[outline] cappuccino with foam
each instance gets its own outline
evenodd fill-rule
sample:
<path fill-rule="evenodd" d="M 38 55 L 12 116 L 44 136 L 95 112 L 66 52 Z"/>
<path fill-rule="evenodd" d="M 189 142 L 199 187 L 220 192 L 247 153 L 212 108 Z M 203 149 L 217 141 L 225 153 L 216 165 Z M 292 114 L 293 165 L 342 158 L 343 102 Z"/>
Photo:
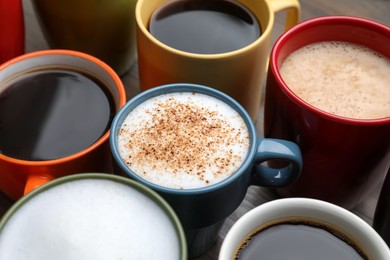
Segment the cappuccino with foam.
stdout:
<path fill-rule="evenodd" d="M 0 233 L 0 259 L 25 260 L 70 260 L 91 259 L 96 260 L 119 259 L 180 259 L 179 239 L 174 224 L 164 211 L 161 206 L 145 194 L 134 188 L 122 183 L 106 179 L 80 179 L 62 183 L 39 193 L 23 204 L 4 225 Z"/>
<path fill-rule="evenodd" d="M 308 45 L 290 54 L 283 63 L 280 69 L 281 76 L 290 89 L 297 95 L 305 101 L 314 106 L 324 111 L 340 116 L 358 119 L 373 119 L 386 117 L 390 116 L 390 61 L 385 57 L 363 46 L 344 42 L 320 42 Z"/>
<path fill-rule="evenodd" d="M 129 113 L 124 121 L 118 134 L 118 148 L 122 159 L 133 172 L 148 181 L 166 187 L 180 189 L 189 189 L 203 187 L 214 184 L 225 179 L 233 174 L 242 164 L 246 159 L 250 144 L 250 138 L 248 129 L 243 119 L 237 111 L 219 99 L 204 94 L 189 92 L 164 94 L 147 100 L 140 104 Z"/>

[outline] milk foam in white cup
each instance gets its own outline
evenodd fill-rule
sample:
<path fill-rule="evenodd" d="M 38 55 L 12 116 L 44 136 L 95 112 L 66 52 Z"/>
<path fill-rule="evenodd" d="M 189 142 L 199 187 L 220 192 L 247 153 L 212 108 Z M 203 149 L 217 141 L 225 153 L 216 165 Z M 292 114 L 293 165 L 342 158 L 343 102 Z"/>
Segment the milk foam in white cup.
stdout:
<path fill-rule="evenodd" d="M 185 236 L 180 222 L 171 207 L 157 193 L 141 184 L 124 177 L 101 173 L 83 173 L 59 178 L 36 189 L 23 197 L 12 206 L 3 217 L 0 223 L 0 259 L 29 260 L 67 260 L 92 259 L 96 260 L 111 259 L 176 259 L 187 260 L 187 250 Z"/>

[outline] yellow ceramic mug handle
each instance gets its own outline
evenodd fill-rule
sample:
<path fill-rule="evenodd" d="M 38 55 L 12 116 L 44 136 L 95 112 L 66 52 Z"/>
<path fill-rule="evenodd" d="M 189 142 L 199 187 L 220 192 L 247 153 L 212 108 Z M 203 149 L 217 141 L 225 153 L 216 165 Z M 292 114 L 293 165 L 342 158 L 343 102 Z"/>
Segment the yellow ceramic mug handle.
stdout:
<path fill-rule="evenodd" d="M 268 0 L 272 10 L 276 13 L 282 11 L 286 10 L 286 23 L 285 30 L 286 30 L 297 24 L 299 22 L 300 12 L 300 5 L 298 0 Z"/>
<path fill-rule="evenodd" d="M 43 174 L 39 174 L 41 175 L 32 175 L 28 176 L 27 180 L 25 185 L 24 194 L 25 195 L 33 190 L 54 179 L 52 176 Z"/>

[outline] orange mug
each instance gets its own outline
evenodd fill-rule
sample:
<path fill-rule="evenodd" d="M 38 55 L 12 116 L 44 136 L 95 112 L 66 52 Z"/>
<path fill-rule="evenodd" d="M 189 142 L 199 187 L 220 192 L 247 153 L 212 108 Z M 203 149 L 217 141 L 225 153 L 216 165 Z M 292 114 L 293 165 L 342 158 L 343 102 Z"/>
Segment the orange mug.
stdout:
<path fill-rule="evenodd" d="M 55 96 L 50 96 L 48 105 L 42 105 L 44 92 L 40 91 L 36 96 L 29 98 L 27 90 L 33 88 L 32 81 L 29 77 L 27 82 L 16 96 L 21 96 L 32 99 L 32 106 L 22 105 L 15 107 L 14 111 L 9 109 L 4 113 L 0 113 L 0 190 L 12 199 L 16 200 L 33 189 L 51 180 L 61 176 L 85 172 L 113 172 L 113 166 L 108 141 L 111 119 L 107 119 L 105 123 L 106 128 L 102 129 L 100 135 L 83 148 L 63 156 L 48 159 L 22 158 L 8 154 L 4 144 L 7 138 L 4 132 L 12 133 L 7 137 L 12 149 L 18 153 L 18 149 L 25 149 L 28 145 L 23 143 L 17 133 L 24 133 L 29 130 L 28 126 L 19 127 L 9 130 L 4 117 L 11 112 L 14 119 L 18 115 L 29 113 L 28 117 L 35 117 L 33 111 L 37 105 L 47 113 L 54 113 L 53 105 Z M 113 69 L 99 59 L 84 53 L 68 50 L 47 50 L 24 54 L 0 65 L 0 108 L 5 99 L 1 96 L 11 92 L 13 86 L 10 82 L 19 83 L 28 76 L 44 74 L 46 77 L 50 71 L 59 71 L 65 75 L 69 72 L 79 75 L 83 75 L 89 80 L 99 83 L 104 96 L 108 100 L 111 107 L 109 113 L 113 117 L 118 110 L 125 104 L 126 100 L 125 90 L 122 82 Z M 78 103 L 82 103 L 81 107 L 68 118 L 80 118 L 81 114 L 86 116 L 83 126 L 87 126 L 92 121 L 86 111 L 92 111 L 91 107 L 102 107 L 101 99 L 97 101 L 90 95 Z M 85 133 L 80 132 L 86 127 L 79 127 L 75 130 L 77 125 L 73 124 L 73 120 L 65 124 L 70 127 L 65 133 L 72 132 L 67 137 L 52 139 L 55 141 L 61 139 L 61 145 L 69 143 L 79 137 L 91 135 L 91 128 Z M 43 137 L 46 133 L 43 127 L 37 131 Z M 50 91 L 58 95 L 58 91 L 51 90 L 54 86 L 48 83 Z M 99 113 L 96 118 L 103 119 L 103 113 Z M 60 104 L 69 107 L 68 100 Z M 52 129 L 60 129 L 55 123 Z M 61 122 L 66 121 L 65 117 L 61 117 Z M 41 118 L 36 117 L 33 124 Z M 53 147 L 60 146 L 56 142 Z M 56 77 L 55 82 L 60 81 Z M 23 106 L 24 111 L 20 112 Z M 78 131 L 76 135 L 72 133 Z"/>

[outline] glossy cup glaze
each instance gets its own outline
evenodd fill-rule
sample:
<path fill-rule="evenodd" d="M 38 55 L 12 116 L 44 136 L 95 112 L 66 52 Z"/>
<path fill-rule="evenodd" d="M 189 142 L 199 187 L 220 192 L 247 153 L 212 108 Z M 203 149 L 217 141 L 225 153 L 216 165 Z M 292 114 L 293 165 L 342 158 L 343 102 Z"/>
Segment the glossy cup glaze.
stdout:
<path fill-rule="evenodd" d="M 31 0 L 32 5 L 47 42 L 52 49 L 69 49 L 87 53 L 102 60 L 114 69 L 119 75 L 123 75 L 130 70 L 131 66 L 135 63 L 136 59 L 135 18 L 135 10 L 136 0 L 111 0 L 107 1 L 93 0 L 86 1 L 72 0 L 61 1 L 43 0 Z"/>
<path fill-rule="evenodd" d="M 281 195 L 287 197 L 307 197 L 325 200 L 349 209 L 353 208 L 367 197 L 383 179 L 390 166 L 390 116 L 376 119 L 356 119 L 343 117 L 324 112 L 309 104 L 296 95 L 286 84 L 281 77 L 279 69 L 284 60 L 289 54 L 303 46 L 320 41 L 342 41 L 360 44 L 374 50 L 390 59 L 390 27 L 363 18 L 343 16 L 326 16 L 311 19 L 303 22 L 292 28 L 282 35 L 276 42 L 271 53 L 266 90 L 264 121 L 264 133 L 265 137 L 286 139 L 297 143 L 301 148 L 304 161 L 301 178 L 294 184 L 287 188 L 278 190 Z"/>
<path fill-rule="evenodd" d="M 138 61 L 141 91 L 154 87 L 166 84 L 185 82 L 204 85 L 215 88 L 233 97 L 244 107 L 253 119 L 255 119 L 259 109 L 265 74 L 271 46 L 275 12 L 287 11 L 285 27 L 289 28 L 297 23 L 299 18 L 300 8 L 298 0 L 238 0 L 241 4 L 250 10 L 261 24 L 262 34 L 256 41 L 238 50 L 217 54 L 199 54 L 186 52 L 175 49 L 157 40 L 148 30 L 148 25 L 150 18 L 155 10 L 170 0 L 138 0 L 136 7 Z"/>
<path fill-rule="evenodd" d="M 94 143 L 87 148 L 74 154 L 58 159 L 42 161 L 35 161 L 21 160 L 0 154 L 0 190 L 11 198 L 15 200 L 19 198 L 24 194 L 41 185 L 55 178 L 66 175 L 83 172 L 113 172 L 112 163 L 108 139 L 109 139 L 109 131 L 108 131 Z M 117 111 L 126 103 L 126 95 L 124 87 L 119 77 L 110 67 L 100 60 L 87 54 L 79 52 L 67 50 L 45 50 L 25 54 L 4 63 L 0 68 L 0 88 L 2 88 L 3 82 L 16 75 L 36 69 L 43 69 L 53 67 L 69 67 L 75 70 L 83 71 L 101 80 L 114 99 L 115 108 Z"/>
<path fill-rule="evenodd" d="M 236 250 L 241 243 L 243 239 L 247 237 L 251 232 L 261 225 L 278 219 L 287 218 L 293 219 L 299 217 L 309 218 L 315 221 L 316 219 L 329 224 L 349 237 L 361 247 L 362 247 L 370 259 L 381 260 L 385 260 L 390 259 L 390 251 L 386 244 L 383 240 L 368 223 L 349 211 L 343 208 L 330 203 L 315 199 L 299 198 L 286 198 L 265 203 L 251 210 L 244 215 L 231 227 L 226 236 L 221 247 L 219 255 L 219 260 L 232 260 Z"/>
<path fill-rule="evenodd" d="M 2 235 L 2 231 L 9 221 L 11 221 L 14 215 L 17 214 L 19 209 L 29 204 L 29 201 L 35 198 L 46 191 L 59 186 L 73 181 L 82 180 L 105 180 L 128 186 L 129 189 L 132 189 L 146 196 L 160 207 L 171 221 L 175 229 L 179 243 L 178 245 L 180 253 L 178 260 L 187 260 L 187 250 L 185 236 L 182 226 L 174 211 L 166 201 L 160 196 L 157 193 L 143 185 L 124 177 L 103 173 L 82 173 L 69 176 L 61 177 L 51 181 L 37 188 L 21 198 L 11 207 L 1 219 L 0 224 L 0 238 Z M 20 233 L 29 232 L 25 230 L 19 230 Z M 95 216 L 99 219 L 105 216 Z M 41 211 L 40 214 L 44 215 L 46 213 Z M 57 243 L 61 241 L 54 241 L 52 242 Z M 127 220 L 131 222 L 131 219 Z M 124 236 L 123 239 L 127 239 Z M 153 251 L 153 248 L 149 249 Z M 49 230 L 52 229 L 48 227 Z"/>
<path fill-rule="evenodd" d="M 23 15 L 22 0 L 2 0 L 0 4 L 0 64 L 24 53 L 25 41 L 24 16 Z"/>
<path fill-rule="evenodd" d="M 200 256 L 212 246 L 224 221 L 242 202 L 250 185 L 256 185 L 270 187 L 283 187 L 294 182 L 299 176 L 302 163 L 299 148 L 293 143 L 282 140 L 257 138 L 255 127 L 249 115 L 240 104 L 229 96 L 217 90 L 205 86 L 183 83 L 178 83 L 156 87 L 146 91 L 129 100 L 123 108 L 118 112 L 113 121 L 111 129 L 110 143 L 113 156 L 123 174 L 132 178 L 155 190 L 166 199 L 177 213 L 186 232 L 189 249 L 189 257 Z M 247 157 L 238 170 L 226 179 L 209 186 L 193 189 L 177 189 L 164 187 L 147 181 L 135 173 L 124 163 L 119 152 L 117 139 L 120 128 L 127 115 L 137 106 L 148 99 L 164 94 L 178 92 L 192 92 L 204 94 L 218 99 L 227 104 L 237 111 L 243 119 L 249 131 L 250 139 L 250 144 Z M 289 163 L 284 168 L 276 169 L 266 167 L 263 163 L 269 160 L 282 160 Z"/>

